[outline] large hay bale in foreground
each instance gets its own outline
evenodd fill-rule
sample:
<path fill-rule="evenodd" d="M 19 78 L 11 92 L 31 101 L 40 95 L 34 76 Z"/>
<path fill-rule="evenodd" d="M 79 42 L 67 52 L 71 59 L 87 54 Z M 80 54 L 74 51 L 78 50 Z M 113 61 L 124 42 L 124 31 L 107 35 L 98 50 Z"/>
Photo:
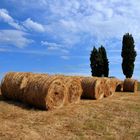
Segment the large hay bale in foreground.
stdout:
<path fill-rule="evenodd" d="M 82 82 L 82 90 L 83 88 L 82 98 L 95 99 L 102 99 L 104 96 L 104 80 L 100 78 L 94 77 L 82 77 L 81 80 L 82 78 L 81 84 Z"/>
<path fill-rule="evenodd" d="M 137 80 L 132 79 L 128 78 L 124 80 L 123 87 L 123 91 L 126 92 L 135 92 L 136 94 L 137 90 L 138 84 Z"/>
<path fill-rule="evenodd" d="M 23 96 L 24 86 L 23 88 L 24 83 L 23 79 L 29 77 L 30 74 L 31 76 L 31 73 L 17 72 L 9 72 L 9 74 L 8 72 L 2 80 L 1 85 L 1 92 L 3 96 L 4 97 L 9 99 L 20 100 L 24 97 Z"/>
<path fill-rule="evenodd" d="M 68 100 L 68 89 L 63 80 L 63 78 L 57 76 L 43 75 L 37 74 L 32 76 L 31 76 L 27 79 L 26 86 L 26 87 L 24 91 L 23 101 L 26 103 L 33 105 L 39 108 L 46 109 L 50 109 L 59 108 L 66 104 L 67 104 Z"/>
<path fill-rule="evenodd" d="M 58 77 L 54 76 L 49 76 L 45 74 L 40 74 L 22 73 L 9 73 L 7 74 L 6 74 L 2 81 L 2 85 L 1 83 L 2 89 L 2 95 L 7 98 L 24 102 L 42 109 L 48 109 L 59 108 L 61 107 L 68 102 L 68 95 L 67 97 L 68 91 L 67 87 L 64 83 L 64 82 L 63 78 Z"/>

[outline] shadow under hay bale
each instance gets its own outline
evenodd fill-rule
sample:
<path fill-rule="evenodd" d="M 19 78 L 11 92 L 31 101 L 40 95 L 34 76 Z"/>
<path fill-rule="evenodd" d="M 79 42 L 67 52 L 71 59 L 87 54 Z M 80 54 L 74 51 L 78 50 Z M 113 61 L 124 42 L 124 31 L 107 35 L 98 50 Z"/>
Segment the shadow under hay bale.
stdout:
<path fill-rule="evenodd" d="M 132 92 L 137 93 L 138 84 L 137 80 L 132 79 L 128 78 L 124 80 L 123 87 L 123 91 L 126 92 Z"/>
<path fill-rule="evenodd" d="M 115 92 L 122 92 L 123 90 L 123 82 L 121 81 L 117 86 Z"/>

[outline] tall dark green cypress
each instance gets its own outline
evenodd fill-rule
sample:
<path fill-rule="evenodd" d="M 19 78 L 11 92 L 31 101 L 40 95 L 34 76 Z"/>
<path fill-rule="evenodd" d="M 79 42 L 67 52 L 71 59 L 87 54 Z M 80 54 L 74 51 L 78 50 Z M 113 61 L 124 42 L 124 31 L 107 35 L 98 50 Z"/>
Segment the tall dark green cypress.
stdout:
<path fill-rule="evenodd" d="M 122 60 L 122 66 L 123 74 L 124 74 L 126 78 L 131 78 L 133 74 L 134 69 L 134 65 L 135 59 L 137 54 L 135 50 L 134 40 L 132 35 L 128 33 L 127 33 L 123 36 L 122 47 L 122 54 L 121 52 Z"/>
<path fill-rule="evenodd" d="M 96 76 L 101 77 L 103 72 L 102 73 L 103 63 L 102 54 L 100 54 L 98 50 L 94 47 L 92 51 L 91 50 L 90 59 L 90 64 L 92 76 Z"/>
<path fill-rule="evenodd" d="M 90 64 L 92 76 L 96 76 L 97 74 L 97 62 L 98 52 L 96 48 L 94 46 L 92 52 L 91 50 L 90 59 Z"/>
<path fill-rule="evenodd" d="M 99 49 L 99 53 L 101 54 L 103 63 L 102 67 L 101 71 L 102 69 L 102 76 L 108 77 L 109 73 L 109 62 L 107 56 L 107 54 L 105 49 L 101 44 L 101 47 Z"/>

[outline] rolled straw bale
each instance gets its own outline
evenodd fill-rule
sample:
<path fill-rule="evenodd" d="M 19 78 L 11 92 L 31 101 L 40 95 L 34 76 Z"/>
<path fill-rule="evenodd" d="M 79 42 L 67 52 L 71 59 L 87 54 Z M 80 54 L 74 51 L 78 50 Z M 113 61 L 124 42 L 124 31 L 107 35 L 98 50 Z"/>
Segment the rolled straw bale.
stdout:
<path fill-rule="evenodd" d="M 31 73 L 15 72 L 10 72 L 6 74 L 2 80 L 1 85 L 1 89 L 2 95 L 6 98 L 17 100 L 21 100 L 23 95 L 24 83 L 22 83 L 24 78 L 27 78 Z"/>
<path fill-rule="evenodd" d="M 61 107 L 68 102 L 67 96 L 68 90 L 63 80 L 63 78 L 55 76 L 50 76 L 42 75 L 36 74 L 38 75 L 31 76 L 28 78 L 25 90 L 24 89 L 23 100 L 24 102 L 35 106 L 39 108 L 46 109 L 60 108 Z"/>
<path fill-rule="evenodd" d="M 115 92 L 117 90 L 119 90 L 119 87 L 122 82 L 122 81 L 116 78 L 103 78 L 105 81 L 105 85 L 104 83 L 105 89 L 104 87 L 105 91 L 104 97 L 112 96 Z M 120 90 L 121 90 L 121 89 L 120 88 Z"/>
<path fill-rule="evenodd" d="M 111 92 L 115 93 L 117 86 L 122 83 L 122 81 L 116 78 L 110 78 L 110 88 Z"/>
<path fill-rule="evenodd" d="M 68 89 L 68 99 L 69 103 L 78 103 L 80 100 L 82 93 L 82 89 L 81 82 L 80 78 L 75 77 L 71 77 L 67 76 L 69 77 L 64 77 L 64 81 Z"/>
<path fill-rule="evenodd" d="M 97 99 L 102 99 L 104 96 L 104 80 L 100 78 L 94 77 L 82 77 L 81 80 L 82 78 L 81 84 L 82 82 L 82 90 L 83 88 L 82 98 Z"/>
<path fill-rule="evenodd" d="M 123 87 L 123 91 L 126 92 L 137 92 L 138 83 L 137 80 L 132 79 L 128 78 L 124 80 Z"/>
<path fill-rule="evenodd" d="M 71 103 L 78 103 L 80 100 L 82 93 L 83 89 L 82 91 L 81 80 L 79 77 L 75 76 L 71 76 L 59 75 L 61 74 L 57 75 L 59 74 L 55 75 L 55 76 L 62 77 L 64 81 L 64 82 L 66 85 L 68 89 L 68 102 Z"/>
<path fill-rule="evenodd" d="M 111 88 L 112 85 L 111 80 L 108 78 L 102 78 L 105 80 L 104 85 L 104 97 L 112 96 L 113 95 L 112 86 Z"/>

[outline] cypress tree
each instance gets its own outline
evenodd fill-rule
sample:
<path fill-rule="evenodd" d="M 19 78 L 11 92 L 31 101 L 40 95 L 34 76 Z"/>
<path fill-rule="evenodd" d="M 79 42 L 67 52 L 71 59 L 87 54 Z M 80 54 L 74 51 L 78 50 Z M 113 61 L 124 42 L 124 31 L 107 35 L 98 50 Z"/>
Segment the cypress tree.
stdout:
<path fill-rule="evenodd" d="M 127 33 L 123 36 L 122 47 L 122 54 L 121 52 L 122 60 L 122 66 L 123 74 L 124 74 L 126 78 L 131 78 L 133 74 L 134 69 L 134 65 L 135 59 L 137 54 L 135 50 L 134 40 L 132 35 L 128 33 Z"/>
<path fill-rule="evenodd" d="M 92 76 L 96 76 L 101 77 L 103 72 L 102 73 L 103 63 L 102 55 L 103 54 L 99 53 L 99 51 L 94 47 L 92 51 L 91 50 L 90 59 L 90 64 Z"/>
<path fill-rule="evenodd" d="M 101 44 L 101 47 L 99 49 L 99 53 L 101 54 L 103 63 L 102 67 L 101 71 L 102 69 L 102 76 L 108 77 L 109 73 L 109 62 L 107 56 L 107 54 L 105 49 Z"/>
<path fill-rule="evenodd" d="M 97 74 L 97 60 L 98 52 L 96 48 L 94 46 L 92 52 L 91 50 L 90 59 L 90 64 L 92 76 L 96 76 Z"/>

